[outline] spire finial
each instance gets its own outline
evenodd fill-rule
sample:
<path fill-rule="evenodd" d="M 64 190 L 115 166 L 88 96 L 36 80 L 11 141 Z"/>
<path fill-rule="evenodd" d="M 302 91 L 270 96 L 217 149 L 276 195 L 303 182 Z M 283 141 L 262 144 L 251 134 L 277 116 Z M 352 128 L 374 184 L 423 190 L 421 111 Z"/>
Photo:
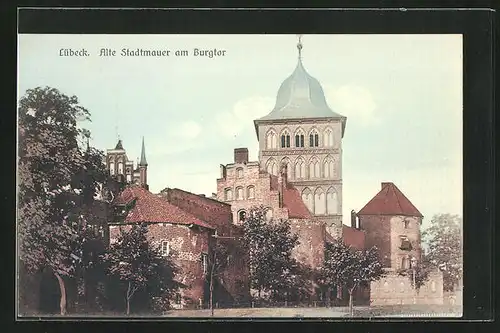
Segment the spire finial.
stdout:
<path fill-rule="evenodd" d="M 298 40 L 297 48 L 298 50 L 298 56 L 300 60 L 301 58 L 301 51 L 303 46 L 301 40 L 302 40 L 302 36 L 300 33 L 298 36 L 297 34 Z"/>

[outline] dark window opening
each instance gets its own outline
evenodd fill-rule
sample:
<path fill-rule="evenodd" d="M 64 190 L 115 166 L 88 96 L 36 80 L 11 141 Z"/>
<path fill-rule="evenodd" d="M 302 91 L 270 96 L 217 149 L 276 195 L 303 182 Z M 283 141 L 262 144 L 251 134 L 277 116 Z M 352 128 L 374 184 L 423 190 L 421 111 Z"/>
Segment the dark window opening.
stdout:
<path fill-rule="evenodd" d="M 239 214 L 238 218 L 239 222 L 244 222 L 246 218 L 246 212 L 244 211 L 240 211 Z"/>
<path fill-rule="evenodd" d="M 304 135 L 300 135 L 300 147 L 304 147 Z"/>
<path fill-rule="evenodd" d="M 286 147 L 289 148 L 290 146 L 290 135 L 286 135 Z"/>
<path fill-rule="evenodd" d="M 282 135 L 281 138 L 281 147 L 284 148 L 285 146 L 285 135 Z"/>
<path fill-rule="evenodd" d="M 411 221 L 407 220 L 404 220 L 404 228 L 407 229 L 409 228 L 409 222 Z"/>
<path fill-rule="evenodd" d="M 401 238 L 401 242 L 400 249 L 403 250 L 408 251 L 412 250 L 412 246 L 410 241 L 406 238 Z"/>
<path fill-rule="evenodd" d="M 295 135 L 295 147 L 299 147 L 300 145 L 300 137 L 299 135 Z"/>
<path fill-rule="evenodd" d="M 314 136 L 314 146 L 317 147 L 319 146 L 319 136 L 320 135 L 316 134 Z"/>
<path fill-rule="evenodd" d="M 314 146 L 314 135 L 312 134 L 310 134 L 309 139 L 309 146 L 312 147 Z"/>

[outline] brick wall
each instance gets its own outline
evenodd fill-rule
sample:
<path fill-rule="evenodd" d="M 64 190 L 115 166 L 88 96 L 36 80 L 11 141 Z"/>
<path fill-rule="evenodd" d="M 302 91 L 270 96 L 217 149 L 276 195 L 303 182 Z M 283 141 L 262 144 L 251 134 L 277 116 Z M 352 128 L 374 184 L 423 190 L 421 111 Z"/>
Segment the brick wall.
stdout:
<path fill-rule="evenodd" d="M 209 247 L 209 233 L 207 229 L 195 227 L 193 228 L 183 225 L 164 223 L 157 223 L 148 225 L 148 236 L 150 241 L 156 245 L 160 245 L 162 241 L 168 241 L 170 245 L 171 255 L 175 263 L 180 267 L 181 271 L 177 276 L 176 280 L 189 286 L 180 292 L 183 298 L 183 306 L 189 307 L 198 305 L 201 298 L 203 301 L 205 280 L 203 273 L 203 268 L 201 260 L 202 253 L 208 253 Z M 110 225 L 110 239 L 111 241 L 118 236 L 120 231 L 119 227 L 115 225 Z M 131 226 L 123 226 L 125 231 Z"/>
<path fill-rule="evenodd" d="M 420 218 L 414 217 L 394 216 L 390 218 L 391 234 L 391 267 L 397 269 L 401 268 L 403 258 L 406 258 L 407 262 L 411 257 L 416 257 L 419 262 L 421 258 L 420 233 Z M 409 251 L 400 249 L 402 235 L 408 238 L 412 245 L 412 250 Z M 406 229 L 404 220 L 407 220 L 407 227 Z"/>
<path fill-rule="evenodd" d="M 300 244 L 294 249 L 293 254 L 294 258 L 303 263 L 313 268 L 315 268 L 323 264 L 324 256 L 324 252 L 325 226 L 322 222 L 305 220 L 289 219 L 292 231 L 298 235 Z"/>
<path fill-rule="evenodd" d="M 392 247 L 391 240 L 391 226 L 390 224 L 391 216 L 377 215 L 359 215 L 359 222 L 361 230 L 365 230 L 365 244 L 366 248 L 370 248 L 373 246 L 377 246 L 381 261 L 384 267 L 390 267 L 392 255 L 391 252 Z"/>
<path fill-rule="evenodd" d="M 395 271 L 390 271 L 387 276 L 380 280 L 375 282 L 372 282 L 370 286 L 370 297 L 371 305 L 390 305 L 417 304 L 443 304 L 443 277 L 441 272 L 430 272 L 428 281 L 416 292 L 413 288 L 409 276 L 399 276 Z"/>

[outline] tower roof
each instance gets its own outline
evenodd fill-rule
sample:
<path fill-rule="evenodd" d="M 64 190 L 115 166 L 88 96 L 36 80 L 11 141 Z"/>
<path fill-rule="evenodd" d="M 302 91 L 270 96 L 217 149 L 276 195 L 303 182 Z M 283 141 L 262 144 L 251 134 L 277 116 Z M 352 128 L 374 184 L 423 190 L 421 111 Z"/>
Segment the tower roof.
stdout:
<path fill-rule="evenodd" d="M 142 139 L 141 157 L 139 164 L 140 165 L 145 166 L 149 165 L 147 163 L 145 152 L 144 136 Z"/>
<path fill-rule="evenodd" d="M 119 139 L 115 147 L 115 150 L 124 150 L 122 143 L 122 141 L 123 140 Z"/>
<path fill-rule="evenodd" d="M 419 211 L 403 193 L 398 189 L 396 185 L 391 182 L 383 182 L 381 185 L 381 189 L 356 215 L 398 215 L 419 217 L 423 217 Z"/>
<path fill-rule="evenodd" d="M 283 81 L 278 91 L 275 107 L 269 114 L 254 121 L 256 128 L 259 121 L 313 118 L 336 118 L 342 120 L 342 133 L 344 132 L 346 117 L 332 111 L 326 101 L 323 88 L 317 79 L 311 76 L 304 68 L 301 57 L 302 43 L 297 44 L 299 52 L 298 62 L 295 69 L 292 74 Z"/>

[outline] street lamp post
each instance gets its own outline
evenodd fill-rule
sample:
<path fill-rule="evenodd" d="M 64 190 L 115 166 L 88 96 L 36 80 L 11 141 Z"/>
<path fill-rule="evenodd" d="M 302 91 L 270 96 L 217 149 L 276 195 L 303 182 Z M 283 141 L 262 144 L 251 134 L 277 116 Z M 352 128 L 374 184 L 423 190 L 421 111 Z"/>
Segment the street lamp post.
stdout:
<path fill-rule="evenodd" d="M 416 267 L 417 259 L 414 257 L 412 257 L 411 260 L 412 271 L 413 285 L 414 296 L 413 300 L 413 304 L 416 304 L 416 282 L 415 284 Z"/>

